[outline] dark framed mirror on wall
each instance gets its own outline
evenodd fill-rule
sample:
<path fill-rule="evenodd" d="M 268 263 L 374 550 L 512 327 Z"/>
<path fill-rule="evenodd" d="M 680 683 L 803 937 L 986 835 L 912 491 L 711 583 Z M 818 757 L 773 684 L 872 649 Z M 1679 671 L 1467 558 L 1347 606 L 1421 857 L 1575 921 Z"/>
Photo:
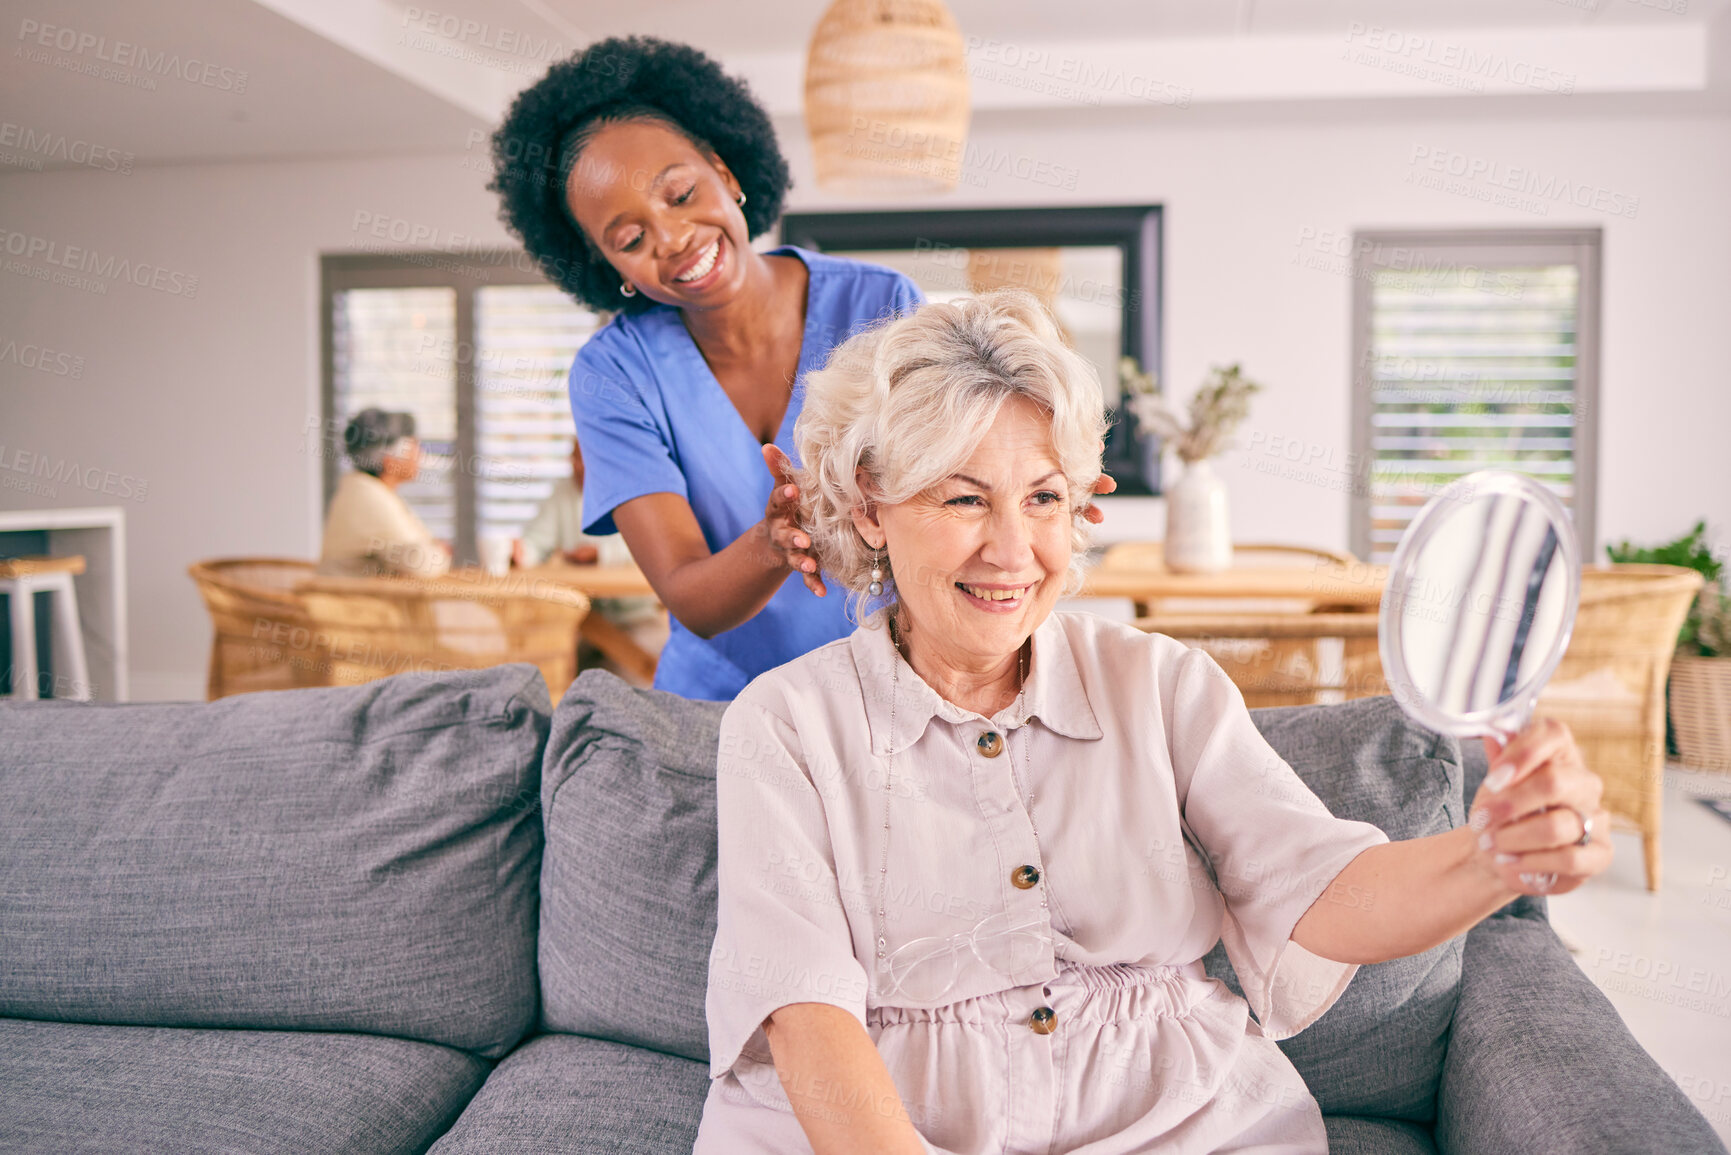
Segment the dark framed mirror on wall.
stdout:
<path fill-rule="evenodd" d="M 1117 480 L 1120 495 L 1160 494 L 1159 442 L 1138 429 L 1121 396 L 1119 362 L 1127 355 L 1158 380 L 1162 365 L 1161 298 L 1162 209 L 1158 206 L 1102 206 L 1097 207 L 787 214 L 781 221 L 782 242 L 836 255 L 849 256 L 893 267 L 914 279 L 929 299 L 942 300 L 1012 285 L 1033 291 L 1051 310 L 1076 347 L 1097 367 L 1112 416 L 1105 452 L 1105 470 Z"/>

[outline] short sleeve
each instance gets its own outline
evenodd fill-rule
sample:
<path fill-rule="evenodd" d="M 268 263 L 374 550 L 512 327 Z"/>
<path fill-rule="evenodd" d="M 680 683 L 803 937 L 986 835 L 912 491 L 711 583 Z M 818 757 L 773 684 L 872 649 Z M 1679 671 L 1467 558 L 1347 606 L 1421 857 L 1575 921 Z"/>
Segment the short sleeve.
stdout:
<path fill-rule="evenodd" d="M 1266 1038 L 1289 1038 L 1320 1018 L 1345 990 L 1358 968 L 1313 954 L 1290 939 L 1297 922 L 1331 886 L 1343 868 L 1365 850 L 1389 840 L 1372 824 L 1336 818 L 1260 735 L 1235 685 L 1206 652 L 1191 649 L 1178 660 L 1168 708 L 1172 762 L 1179 786 L 1184 823 L 1206 856 L 1226 905 L 1220 938 Z"/>
<path fill-rule="evenodd" d="M 640 381 L 605 347 L 606 329 L 581 347 L 573 363 L 568 384 L 572 414 L 586 469 L 582 519 L 585 532 L 601 535 L 617 533 L 611 514 L 620 504 L 651 493 L 670 492 L 689 499 L 686 477 L 671 453 L 667 432 L 655 419 L 643 395 Z"/>
<path fill-rule="evenodd" d="M 757 1064 L 772 1060 L 760 1025 L 773 1012 L 792 1003 L 821 1002 L 847 1010 L 864 1025 L 868 979 L 856 956 L 842 901 L 822 801 L 802 762 L 800 746 L 792 726 L 759 704 L 740 698 L 729 707 L 721 722 L 717 771 L 718 835 L 718 922 L 709 971 L 707 1002 L 712 1077 L 723 1075 L 744 1056 Z"/>

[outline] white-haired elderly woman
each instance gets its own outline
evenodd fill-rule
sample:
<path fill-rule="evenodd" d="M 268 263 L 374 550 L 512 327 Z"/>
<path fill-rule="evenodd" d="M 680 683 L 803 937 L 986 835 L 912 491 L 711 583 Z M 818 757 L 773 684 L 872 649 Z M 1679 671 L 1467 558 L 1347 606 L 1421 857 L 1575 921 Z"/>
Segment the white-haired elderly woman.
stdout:
<path fill-rule="evenodd" d="M 1610 861 L 1602 834 L 1579 846 L 1586 815 L 1601 832 L 1600 787 L 1564 728 L 1538 724 L 1498 751 L 1467 828 L 1397 843 L 1369 824 L 1334 818 L 1260 736 L 1234 686 L 1204 652 L 1087 613 L 1053 612 L 1059 596 L 1076 587 L 1103 426 L 1099 381 L 1030 296 L 1006 293 L 931 305 L 849 340 L 809 382 L 799 429 L 804 520 L 831 579 L 879 605 L 853 634 L 756 678 L 724 714 L 719 755 L 719 921 L 707 988 L 712 1076 L 697 1153 L 1326 1152 L 1320 1109 L 1274 1041 L 1305 1029 L 1336 1001 L 1360 965 L 1418 953 L 1460 934 L 1520 893 L 1568 891 Z M 1200 960 L 1222 938 L 1246 997 L 1205 976 Z"/>

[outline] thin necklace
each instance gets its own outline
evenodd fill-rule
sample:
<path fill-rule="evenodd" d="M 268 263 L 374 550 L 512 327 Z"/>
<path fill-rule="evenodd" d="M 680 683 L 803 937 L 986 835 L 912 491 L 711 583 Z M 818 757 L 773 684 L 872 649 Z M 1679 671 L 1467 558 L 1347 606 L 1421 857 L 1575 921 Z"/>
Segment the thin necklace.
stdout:
<path fill-rule="evenodd" d="M 890 829 L 890 801 L 893 793 L 896 731 L 895 726 L 896 706 L 899 689 L 899 668 L 904 659 L 893 607 L 886 618 L 893 650 L 892 663 L 892 689 L 889 734 L 889 763 L 885 781 L 877 913 L 876 955 L 880 969 L 886 966 L 887 948 L 887 867 Z M 1044 856 L 1040 849 L 1040 838 L 1033 812 L 1033 797 L 1024 795 L 1016 767 L 1010 733 L 1003 738 L 1013 782 L 1017 795 L 1024 798 L 1037 849 L 1043 862 Z M 1022 710 L 1025 691 L 1027 655 L 1018 649 L 1018 690 L 1014 714 L 1019 730 L 1025 721 Z M 1047 891 L 1041 888 L 1041 907 L 1047 908 Z"/>

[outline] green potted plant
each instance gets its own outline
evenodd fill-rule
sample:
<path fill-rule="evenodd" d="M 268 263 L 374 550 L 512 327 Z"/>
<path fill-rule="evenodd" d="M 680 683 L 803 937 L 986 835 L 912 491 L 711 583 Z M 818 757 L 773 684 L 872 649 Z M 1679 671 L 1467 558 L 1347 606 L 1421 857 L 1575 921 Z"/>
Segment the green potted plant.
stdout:
<path fill-rule="evenodd" d="M 1724 589 L 1725 565 L 1707 546 L 1705 522 L 1698 522 L 1689 532 L 1672 542 L 1649 548 L 1635 547 L 1626 541 L 1606 548 L 1612 562 L 1679 565 L 1698 570 L 1707 581 L 1680 630 L 1667 688 L 1671 735 L 1679 761 L 1692 767 L 1731 772 L 1731 600 Z"/>

